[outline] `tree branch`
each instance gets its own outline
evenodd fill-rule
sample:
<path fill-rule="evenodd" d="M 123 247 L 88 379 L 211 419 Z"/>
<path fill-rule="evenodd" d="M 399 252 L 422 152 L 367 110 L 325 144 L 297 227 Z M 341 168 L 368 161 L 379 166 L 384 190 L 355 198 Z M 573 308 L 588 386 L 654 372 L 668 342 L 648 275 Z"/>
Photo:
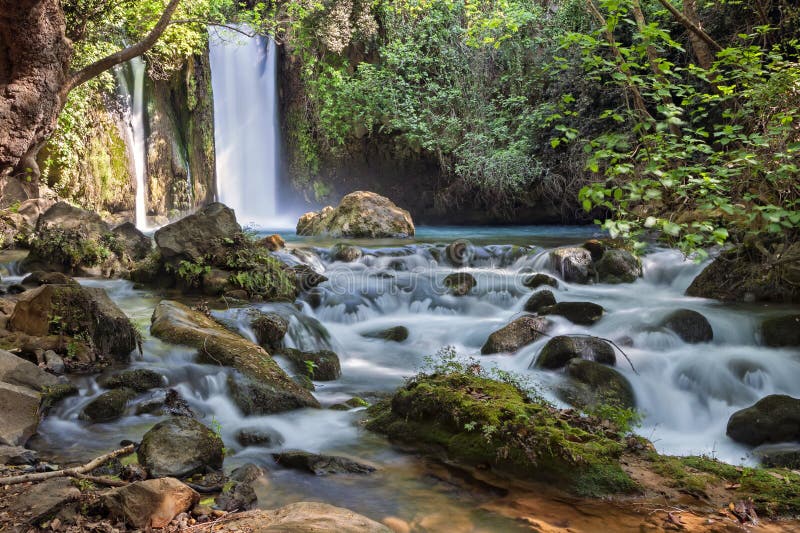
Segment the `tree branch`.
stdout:
<path fill-rule="evenodd" d="M 695 24 L 687 17 L 672 5 L 669 0 L 658 0 L 673 16 L 676 20 L 706 43 L 710 47 L 716 52 L 720 52 L 723 48 L 709 35 Z"/>
<path fill-rule="evenodd" d="M 107 56 L 93 63 L 74 73 L 70 76 L 61 92 L 62 102 L 71 90 L 111 68 L 141 55 L 151 48 L 161 36 L 168 26 L 172 16 L 181 0 L 170 0 L 156 25 L 141 41 Z"/>
<path fill-rule="evenodd" d="M 184 24 L 198 24 L 205 27 L 210 26 L 218 27 L 230 30 L 236 32 L 249 38 L 255 37 L 259 33 L 253 32 L 247 32 L 238 27 L 226 24 L 207 21 L 199 19 L 179 19 L 170 21 L 169 25 Z"/>
<path fill-rule="evenodd" d="M 129 455 L 135 451 L 135 445 L 130 445 L 101 456 L 82 466 L 47 472 L 32 473 L 15 476 L 0 478 L 0 486 L 32 482 L 43 481 L 47 479 L 58 477 L 76 477 L 80 478 L 82 474 L 85 474 L 103 465 L 116 457 Z M 98 477 L 90 480 L 97 481 Z"/>

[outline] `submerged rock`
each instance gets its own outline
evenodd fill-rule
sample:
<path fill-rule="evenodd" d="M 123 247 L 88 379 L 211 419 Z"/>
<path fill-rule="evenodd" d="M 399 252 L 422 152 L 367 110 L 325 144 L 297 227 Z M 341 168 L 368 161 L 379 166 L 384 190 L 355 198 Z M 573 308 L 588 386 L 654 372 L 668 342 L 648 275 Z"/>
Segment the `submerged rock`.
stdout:
<path fill-rule="evenodd" d="M 223 443 L 219 436 L 201 423 L 193 419 L 185 417 L 174 417 L 156 424 L 144 435 L 137 452 L 139 463 L 146 468 L 150 477 L 169 477 L 184 478 L 197 473 L 204 473 L 208 470 L 219 470 L 223 463 Z"/>
<path fill-rule="evenodd" d="M 584 284 L 590 282 L 594 277 L 594 268 L 591 253 L 587 250 L 583 248 L 560 248 L 550 252 L 550 260 L 552 270 L 558 273 L 564 281 Z"/>
<path fill-rule="evenodd" d="M 603 307 L 597 304 L 590 302 L 561 302 L 550 306 L 539 309 L 539 315 L 553 315 L 562 316 L 571 322 L 575 324 L 588 326 L 594 324 L 602 318 L 604 311 Z"/>
<path fill-rule="evenodd" d="M 554 288 L 558 288 L 558 280 L 553 277 L 546 274 L 541 273 L 537 273 L 524 278 L 522 282 L 523 286 L 528 288 L 535 289 L 543 285 L 550 286 Z"/>
<path fill-rule="evenodd" d="M 258 510 L 238 513 L 221 523 L 215 525 L 214 531 L 221 533 L 231 533 L 241 531 L 264 532 L 280 532 L 349 533 L 393 533 L 390 529 L 381 524 L 347 509 L 332 506 L 327 504 L 314 502 L 298 502 L 273 510 Z"/>
<path fill-rule="evenodd" d="M 536 313 L 540 310 L 545 307 L 551 306 L 556 304 L 556 299 L 551 290 L 541 290 L 532 294 L 526 302 L 524 306 L 524 311 L 532 313 Z"/>
<path fill-rule="evenodd" d="M 701 314 L 695 311 L 687 309 L 680 309 L 671 313 L 661 322 L 661 326 L 666 328 L 676 333 L 684 342 L 691 343 L 701 343 L 713 341 L 713 330 L 707 319 Z"/>
<path fill-rule="evenodd" d="M 163 227 L 156 231 L 154 236 L 157 247 L 165 263 L 176 266 L 182 261 L 201 262 L 206 256 L 224 252 L 224 240 L 241 232 L 241 228 L 237 221 L 233 210 L 220 203 L 212 203 L 199 210 L 195 213 Z"/>
<path fill-rule="evenodd" d="M 726 434 L 735 441 L 749 445 L 756 446 L 766 443 L 775 443 L 795 441 L 800 441 L 800 400 L 787 395 L 776 395 L 766 396 L 750 407 L 735 412 L 730 418 L 727 425 Z"/>
<path fill-rule="evenodd" d="M 376 470 L 374 467 L 354 461 L 345 457 L 328 455 L 321 455 L 303 451 L 295 450 L 290 450 L 272 455 L 275 461 L 283 467 L 307 471 L 316 475 L 342 474 L 346 473 L 365 474 L 371 473 Z"/>
<path fill-rule="evenodd" d="M 118 419 L 123 415 L 129 402 L 136 397 L 136 392 L 132 389 L 123 387 L 111 390 L 100 395 L 86 406 L 81 413 L 80 418 L 86 420 L 96 423 L 109 422 Z"/>
<path fill-rule="evenodd" d="M 273 351 L 282 345 L 282 341 L 288 330 L 289 325 L 288 321 L 276 313 L 264 313 L 254 310 L 252 313 L 252 319 L 250 322 L 250 326 L 254 333 L 258 344 L 267 350 Z"/>
<path fill-rule="evenodd" d="M 357 191 L 344 196 L 336 208 L 328 206 L 317 212 L 306 213 L 299 219 L 296 230 L 298 235 L 325 235 L 336 238 L 342 237 L 359 238 L 407 238 L 414 235 L 415 229 L 409 213 L 399 208 L 387 198 L 371 192 Z"/>
<path fill-rule="evenodd" d="M 581 358 L 612 366 L 617 362 L 613 346 L 608 342 L 600 338 L 588 336 L 557 336 L 549 340 L 542 349 L 535 361 L 535 367 L 550 369 L 558 369 L 564 367 L 572 358 Z"/>
<path fill-rule="evenodd" d="M 199 502 L 200 498 L 199 494 L 179 480 L 169 477 L 139 481 L 123 487 L 111 489 L 102 496 L 103 503 L 112 515 L 141 530 L 149 530 L 153 528 L 164 528 L 179 514 L 190 510 Z"/>
<path fill-rule="evenodd" d="M 164 386 L 165 380 L 161 374 L 149 369 L 130 369 L 98 381 L 102 387 L 112 389 L 126 387 L 138 392 L 145 392 L 152 389 Z"/>
<path fill-rule="evenodd" d="M 642 276 L 642 268 L 641 261 L 631 253 L 625 250 L 615 249 L 609 249 L 603 253 L 602 257 L 594 264 L 599 281 L 603 283 L 631 283 Z"/>
<path fill-rule="evenodd" d="M 620 373 L 611 367 L 589 360 L 578 358 L 572 358 L 566 366 L 566 375 L 573 379 L 573 383 L 560 391 L 563 399 L 572 405 L 582 408 L 606 404 L 631 409 L 635 407 L 635 396 L 630 382 Z"/>
<path fill-rule="evenodd" d="M 156 306 L 152 319 L 151 334 L 168 342 L 191 346 L 199 350 L 200 360 L 233 367 L 249 379 L 236 380 L 236 390 L 231 392 L 239 401 L 239 407 L 249 413 L 272 413 L 304 407 L 319 407 L 317 400 L 307 391 L 292 381 L 263 348 L 226 329 L 212 319 L 177 302 L 164 300 Z"/>
<path fill-rule="evenodd" d="M 768 346 L 775 347 L 800 346 L 800 314 L 783 316 L 765 319 L 762 325 L 762 335 L 763 343 Z"/>
<path fill-rule="evenodd" d="M 402 342 L 408 338 L 409 334 L 409 330 L 404 326 L 397 326 L 381 330 L 364 333 L 361 336 L 368 338 L 382 339 L 387 341 Z"/>
<path fill-rule="evenodd" d="M 491 334 L 481 349 L 481 353 L 485 355 L 505 352 L 512 353 L 516 351 L 522 347 L 532 343 L 541 338 L 547 333 L 551 325 L 550 321 L 542 317 L 524 316 L 513 321 L 507 325 Z"/>
<path fill-rule="evenodd" d="M 450 274 L 445 277 L 443 283 L 450 293 L 456 296 L 463 296 L 467 294 L 476 286 L 477 282 L 472 274 L 465 272 L 459 272 Z"/>
<path fill-rule="evenodd" d="M 299 350 L 284 348 L 277 353 L 287 358 L 292 364 L 296 372 L 305 375 L 312 380 L 321 381 L 331 381 L 341 378 L 341 368 L 339 358 L 337 354 L 329 350 L 324 350 L 313 352 L 304 352 Z"/>
<path fill-rule="evenodd" d="M 237 432 L 236 438 L 238 443 L 243 446 L 257 446 L 272 447 L 282 445 L 285 441 L 282 435 L 277 431 L 273 429 L 253 428 L 243 428 Z"/>

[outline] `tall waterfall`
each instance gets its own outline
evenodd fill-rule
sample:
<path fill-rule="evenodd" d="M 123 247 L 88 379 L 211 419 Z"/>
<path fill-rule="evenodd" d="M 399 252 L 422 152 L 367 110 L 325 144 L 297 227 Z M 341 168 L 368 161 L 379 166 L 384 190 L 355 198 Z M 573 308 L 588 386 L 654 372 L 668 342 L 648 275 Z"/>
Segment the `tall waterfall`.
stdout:
<path fill-rule="evenodd" d="M 135 202 L 135 225 L 141 230 L 147 230 L 145 177 L 146 173 L 146 131 L 144 101 L 144 87 L 145 63 L 140 57 L 136 57 L 122 67 L 116 70 L 119 90 L 127 102 L 127 115 L 129 143 L 133 153 L 134 172 L 136 181 Z M 125 76 L 127 68 L 129 76 Z"/>
<path fill-rule="evenodd" d="M 280 166 L 277 78 L 277 48 L 274 39 L 257 36 L 250 38 L 232 31 L 211 30 L 210 53 L 214 99 L 214 116 L 218 194 L 219 200 L 235 210 L 238 219 L 244 223 L 265 227 L 278 227 L 277 178 Z"/>

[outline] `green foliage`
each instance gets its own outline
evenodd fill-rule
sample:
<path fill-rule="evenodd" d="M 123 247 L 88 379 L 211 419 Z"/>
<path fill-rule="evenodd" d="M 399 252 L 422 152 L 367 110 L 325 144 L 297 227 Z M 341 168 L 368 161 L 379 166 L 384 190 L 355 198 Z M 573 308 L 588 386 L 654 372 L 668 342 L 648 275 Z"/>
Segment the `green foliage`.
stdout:
<path fill-rule="evenodd" d="M 106 245 L 114 241 L 112 236 L 104 236 L 98 241 L 88 236 L 79 229 L 65 229 L 58 227 L 49 227 L 41 230 L 29 240 L 29 246 L 32 255 L 46 260 L 50 262 L 63 265 L 71 270 L 81 266 L 90 267 L 99 265 L 111 256 L 114 252 Z"/>
<path fill-rule="evenodd" d="M 202 260 L 197 262 L 192 261 L 182 260 L 179 265 L 176 271 L 178 278 L 182 280 L 190 287 L 200 287 L 202 283 L 202 279 L 204 275 L 210 272 L 211 267 L 203 262 Z"/>
<path fill-rule="evenodd" d="M 221 257 L 211 258 L 213 263 L 233 272 L 229 280 L 233 285 L 247 291 L 249 295 L 269 300 L 293 300 L 296 294 L 296 286 L 293 278 L 282 263 L 273 256 L 268 249 L 257 244 L 255 235 L 244 232 L 223 241 L 224 253 Z"/>

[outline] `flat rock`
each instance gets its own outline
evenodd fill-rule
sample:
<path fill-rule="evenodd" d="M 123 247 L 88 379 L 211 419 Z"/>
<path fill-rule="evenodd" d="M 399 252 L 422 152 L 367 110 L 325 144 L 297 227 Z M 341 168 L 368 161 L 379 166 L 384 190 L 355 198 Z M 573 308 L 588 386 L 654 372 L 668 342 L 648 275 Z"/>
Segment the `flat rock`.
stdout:
<path fill-rule="evenodd" d="M 225 519 L 216 525 L 214 531 L 220 533 L 230 533 L 246 531 L 253 533 L 393 533 L 388 527 L 349 510 L 318 502 L 297 502 L 275 510 L 259 510 L 240 513 Z"/>
<path fill-rule="evenodd" d="M 166 526 L 179 514 L 190 510 L 199 502 L 200 498 L 199 494 L 183 483 L 176 479 L 168 477 L 159 479 L 153 479 L 132 483 L 124 487 L 114 488 L 103 495 L 102 500 L 112 515 L 139 529 L 162 528 Z"/>

